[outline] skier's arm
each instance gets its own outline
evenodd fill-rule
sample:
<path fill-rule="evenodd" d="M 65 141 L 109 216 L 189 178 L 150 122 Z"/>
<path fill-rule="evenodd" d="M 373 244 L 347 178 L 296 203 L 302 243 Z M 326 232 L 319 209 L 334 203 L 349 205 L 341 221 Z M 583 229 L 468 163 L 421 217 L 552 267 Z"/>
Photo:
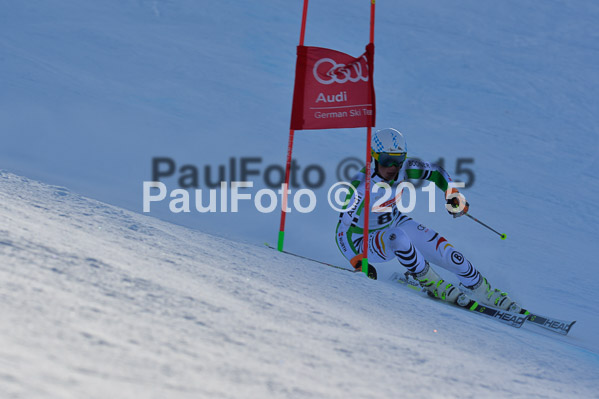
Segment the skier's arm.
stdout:
<path fill-rule="evenodd" d="M 455 217 L 461 216 L 468 212 L 469 205 L 464 196 L 451 184 L 453 181 L 447 172 L 441 167 L 435 164 L 414 159 L 408 159 L 406 166 L 406 174 L 409 179 L 415 179 L 426 180 L 434 182 L 436 186 L 445 192 L 445 199 L 450 206 L 446 210 Z"/>
<path fill-rule="evenodd" d="M 343 209 L 339 216 L 339 229 L 342 231 L 346 231 L 353 225 L 357 225 L 363 208 L 363 204 L 364 196 L 360 192 L 358 188 L 362 182 L 359 178 L 354 178 L 351 184 L 352 188 L 345 198 Z"/>
<path fill-rule="evenodd" d="M 446 193 L 452 180 L 452 179 L 444 169 L 436 164 L 425 162 L 415 159 L 408 159 L 406 162 L 406 171 L 408 179 L 415 179 L 426 180 L 434 182 L 437 187 Z"/>

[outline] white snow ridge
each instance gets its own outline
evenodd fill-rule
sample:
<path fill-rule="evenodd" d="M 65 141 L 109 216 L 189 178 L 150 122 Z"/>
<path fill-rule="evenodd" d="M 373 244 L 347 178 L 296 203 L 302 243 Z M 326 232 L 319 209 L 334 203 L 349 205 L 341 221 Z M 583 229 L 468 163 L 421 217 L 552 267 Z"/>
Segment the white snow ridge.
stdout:
<path fill-rule="evenodd" d="M 598 355 L 572 345 L 566 340 L 541 334 L 533 328 L 515 329 L 426 299 L 393 285 L 287 256 L 268 249 L 217 238 L 77 195 L 61 187 L 51 186 L 0 171 L 0 398 L 256 398 L 277 397 L 308 398 L 388 397 L 467 398 L 496 397 L 527 398 L 596 397 Z"/>

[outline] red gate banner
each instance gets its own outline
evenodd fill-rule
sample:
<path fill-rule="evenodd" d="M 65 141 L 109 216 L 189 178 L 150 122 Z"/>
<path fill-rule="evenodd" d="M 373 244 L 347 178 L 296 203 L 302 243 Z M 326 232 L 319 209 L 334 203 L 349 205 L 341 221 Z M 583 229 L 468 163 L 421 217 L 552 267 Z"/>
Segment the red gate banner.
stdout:
<path fill-rule="evenodd" d="M 370 43 L 366 47 L 366 52 L 358 58 L 330 49 L 315 47 L 298 46 L 293 104 L 290 128 L 294 130 L 370 127 L 375 126 L 375 98 L 373 81 L 374 57 L 374 44 Z"/>

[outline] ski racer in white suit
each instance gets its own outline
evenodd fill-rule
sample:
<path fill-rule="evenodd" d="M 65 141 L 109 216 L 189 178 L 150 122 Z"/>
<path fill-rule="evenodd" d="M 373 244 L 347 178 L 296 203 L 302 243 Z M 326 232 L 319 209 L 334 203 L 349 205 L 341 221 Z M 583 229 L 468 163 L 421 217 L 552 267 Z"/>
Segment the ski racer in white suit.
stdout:
<path fill-rule="evenodd" d="M 455 217 L 463 216 L 468 210 L 469 205 L 462 194 L 455 188 L 450 187 L 451 178 L 442 168 L 434 164 L 407 158 L 407 147 L 403 135 L 395 129 L 388 128 L 376 131 L 372 140 L 372 156 L 375 162 L 374 172 L 371 177 L 371 210 L 368 229 L 368 260 L 374 264 L 397 260 L 402 270 L 409 272 L 421 285 L 433 295 L 445 301 L 456 302 L 463 306 L 469 301 L 468 297 L 482 304 L 518 313 L 522 308 L 504 292 L 498 289 L 492 289 L 490 284 L 462 253 L 457 250 L 445 238 L 435 231 L 415 221 L 398 210 L 395 200 L 402 194 L 396 190 L 400 183 L 408 179 L 420 179 L 432 181 L 446 194 L 448 212 Z M 364 223 L 363 216 L 365 185 L 365 167 L 356 175 L 351 183 L 355 190 L 347 196 L 344 210 L 340 215 L 336 231 L 336 239 L 339 249 L 356 270 L 361 268 Z M 460 282 L 459 288 L 443 280 L 428 263 L 430 262 L 454 273 Z M 380 200 L 390 188 L 393 195 L 385 202 L 380 205 Z M 369 268 L 376 279 L 376 270 L 371 266 Z M 378 213 L 375 206 L 379 202 Z"/>

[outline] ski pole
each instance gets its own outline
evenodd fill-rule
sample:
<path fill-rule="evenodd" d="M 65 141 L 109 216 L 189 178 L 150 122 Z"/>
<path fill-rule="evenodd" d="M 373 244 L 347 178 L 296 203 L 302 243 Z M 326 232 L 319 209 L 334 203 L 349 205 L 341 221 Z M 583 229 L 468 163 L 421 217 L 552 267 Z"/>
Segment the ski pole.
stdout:
<path fill-rule="evenodd" d="M 499 232 L 487 225 L 471 215 L 467 213 L 466 212 L 466 216 L 467 216 L 480 224 L 490 230 L 494 232 L 500 236 L 502 240 L 505 240 L 506 238 L 506 234 L 499 233 Z"/>

